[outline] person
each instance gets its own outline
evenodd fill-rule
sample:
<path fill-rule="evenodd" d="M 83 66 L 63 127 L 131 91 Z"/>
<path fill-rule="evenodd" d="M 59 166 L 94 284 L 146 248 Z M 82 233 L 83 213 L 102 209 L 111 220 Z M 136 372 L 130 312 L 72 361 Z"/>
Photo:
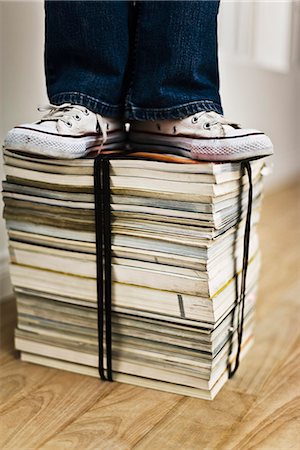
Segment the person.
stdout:
<path fill-rule="evenodd" d="M 57 158 L 81 158 L 96 150 L 123 148 L 128 143 L 131 148 L 139 150 L 169 152 L 200 160 L 217 161 L 232 161 L 249 159 L 271 155 L 273 150 L 271 141 L 265 134 L 257 130 L 242 128 L 239 124 L 224 117 L 219 90 L 219 77 L 217 32 L 218 0 L 203 1 L 55 1 L 45 1 L 45 51 L 44 56 L 47 93 L 51 104 L 39 110 L 46 114 L 35 123 L 17 126 L 8 132 L 4 144 L 6 148 Z M 130 124 L 129 131 L 125 128 L 125 122 Z"/>

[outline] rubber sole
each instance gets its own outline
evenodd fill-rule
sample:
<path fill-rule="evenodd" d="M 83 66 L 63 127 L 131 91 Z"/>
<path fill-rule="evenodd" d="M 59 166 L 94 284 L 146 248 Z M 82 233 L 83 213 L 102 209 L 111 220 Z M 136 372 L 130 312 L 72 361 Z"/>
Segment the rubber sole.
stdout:
<path fill-rule="evenodd" d="M 15 128 L 8 133 L 4 143 L 4 147 L 9 150 L 14 150 L 47 157 L 61 159 L 74 159 L 83 157 L 96 150 L 101 147 L 102 143 L 102 135 L 96 136 L 69 137 L 44 133 L 38 131 L 19 128 Z M 106 142 L 102 146 L 102 150 L 119 149 L 126 146 L 126 133 L 122 131 L 116 131 L 108 134 Z"/>
<path fill-rule="evenodd" d="M 198 160 L 205 161 L 226 162 L 256 159 L 272 155 L 273 151 L 272 143 L 268 137 L 262 133 L 253 134 L 219 139 L 202 139 L 188 138 L 180 136 L 168 136 L 151 133 L 144 133 L 131 131 L 129 134 L 129 144 L 132 150 L 136 150 L 165 153 L 178 155 Z"/>

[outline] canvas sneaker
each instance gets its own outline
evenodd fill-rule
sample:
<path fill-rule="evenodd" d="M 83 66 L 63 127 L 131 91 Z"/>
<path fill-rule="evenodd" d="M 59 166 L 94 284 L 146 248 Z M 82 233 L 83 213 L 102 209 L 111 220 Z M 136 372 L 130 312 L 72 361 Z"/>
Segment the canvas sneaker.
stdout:
<path fill-rule="evenodd" d="M 82 106 L 69 103 L 65 103 L 61 105 L 54 105 L 50 104 L 37 109 L 46 114 L 38 121 L 34 123 L 24 124 L 17 126 L 8 132 L 4 142 L 5 148 L 48 157 L 67 159 L 71 159 L 83 157 L 93 151 L 99 152 L 104 149 L 122 149 L 126 140 L 126 136 L 124 124 L 118 119 L 103 117 L 99 114 L 93 112 Z"/>
<path fill-rule="evenodd" d="M 145 121 L 132 121 L 130 125 L 130 132 L 129 137 L 130 145 L 133 150 L 152 151 L 177 154 L 189 157 L 196 160 L 224 162 L 258 158 L 268 156 L 273 154 L 273 146 L 270 138 L 260 131 L 253 129 L 244 129 L 238 123 L 226 119 L 221 115 L 213 111 L 208 112 L 203 111 L 182 119 L 173 120 Z"/>

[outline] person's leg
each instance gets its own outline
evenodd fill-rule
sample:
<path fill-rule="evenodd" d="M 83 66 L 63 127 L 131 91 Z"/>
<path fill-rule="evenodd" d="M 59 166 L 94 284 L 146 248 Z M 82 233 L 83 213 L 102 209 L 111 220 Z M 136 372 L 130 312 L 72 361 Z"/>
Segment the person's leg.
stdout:
<path fill-rule="evenodd" d="M 148 1 L 136 3 L 137 13 L 137 19 L 134 60 L 133 62 L 131 83 L 126 100 L 126 117 L 131 120 L 176 119 L 184 117 L 203 110 L 212 110 L 222 113 L 219 91 L 219 82 L 217 48 L 217 18 L 219 1 Z"/>
<path fill-rule="evenodd" d="M 84 106 L 92 111 L 108 117 L 119 117 L 123 115 L 125 86 L 124 82 L 128 59 L 129 43 L 128 25 L 129 17 L 129 2 L 125 1 L 57 1 L 47 0 L 45 4 L 45 69 L 47 89 L 50 102 L 54 104 L 61 104 L 67 102 Z"/>
<path fill-rule="evenodd" d="M 137 2 L 137 21 L 135 45 L 135 54 L 131 82 L 126 99 L 125 112 L 130 122 L 130 143 L 133 150 L 160 151 L 179 154 L 195 159 L 211 161 L 232 161 L 266 156 L 273 153 L 272 143 L 265 134 L 256 130 L 242 129 L 237 123 L 224 119 L 219 92 L 218 56 L 217 51 L 217 17 L 219 5 L 218 0 L 204 1 L 155 1 Z"/>
<path fill-rule="evenodd" d="M 45 71 L 48 96 L 51 103 L 45 107 L 46 114 L 38 121 L 32 124 L 23 124 L 9 131 L 5 140 L 5 148 L 59 158 L 76 158 L 84 156 L 93 151 L 104 149 L 124 148 L 126 136 L 123 120 L 124 108 L 124 98 L 127 82 L 126 78 L 128 59 L 130 31 L 129 23 L 131 3 L 126 1 L 57 1 L 51 0 L 45 2 Z"/>

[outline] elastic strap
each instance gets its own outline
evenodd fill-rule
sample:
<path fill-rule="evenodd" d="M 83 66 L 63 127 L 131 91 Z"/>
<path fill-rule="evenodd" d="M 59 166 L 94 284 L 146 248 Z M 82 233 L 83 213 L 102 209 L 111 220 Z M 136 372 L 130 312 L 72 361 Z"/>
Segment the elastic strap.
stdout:
<path fill-rule="evenodd" d="M 105 334 L 106 350 L 107 372 L 107 377 L 108 381 L 112 381 L 112 347 L 111 312 L 111 289 L 112 285 L 111 268 L 111 217 L 110 194 L 110 164 L 109 159 L 103 159 L 102 169 L 103 167 L 103 202 L 104 236 L 104 256 L 105 268 L 104 272 L 105 284 Z"/>
<path fill-rule="evenodd" d="M 99 359 L 98 366 L 99 375 L 102 380 L 107 380 L 104 371 L 103 355 L 104 351 L 103 346 L 104 320 L 104 282 L 103 269 L 104 271 L 103 260 L 104 256 L 103 251 L 103 231 L 104 227 L 103 222 L 103 205 L 102 196 L 103 192 L 102 185 L 102 158 L 99 154 L 94 161 L 94 193 L 95 215 L 96 252 L 97 300 L 97 314 L 98 336 L 98 355 Z"/>
<path fill-rule="evenodd" d="M 236 372 L 239 366 L 240 359 L 240 355 L 242 343 L 244 320 L 245 299 L 246 287 L 246 279 L 248 266 L 251 223 L 252 206 L 253 196 L 252 174 L 250 162 L 247 161 L 242 163 L 243 174 L 246 169 L 248 177 L 249 183 L 248 198 L 248 202 L 245 227 L 243 249 L 243 259 L 241 279 L 241 288 L 239 300 L 238 305 L 238 313 L 237 336 L 238 342 L 236 358 L 234 367 L 232 369 L 230 363 L 228 364 L 229 376 L 231 379 Z"/>
<path fill-rule="evenodd" d="M 97 293 L 97 312 L 98 334 L 98 369 L 101 380 L 105 380 L 112 381 L 112 365 L 111 312 L 111 222 L 110 197 L 109 160 L 100 154 L 94 159 L 94 188 L 95 210 L 96 257 Z M 106 376 L 104 369 L 104 323 L 105 325 L 106 368 L 107 366 Z"/>

